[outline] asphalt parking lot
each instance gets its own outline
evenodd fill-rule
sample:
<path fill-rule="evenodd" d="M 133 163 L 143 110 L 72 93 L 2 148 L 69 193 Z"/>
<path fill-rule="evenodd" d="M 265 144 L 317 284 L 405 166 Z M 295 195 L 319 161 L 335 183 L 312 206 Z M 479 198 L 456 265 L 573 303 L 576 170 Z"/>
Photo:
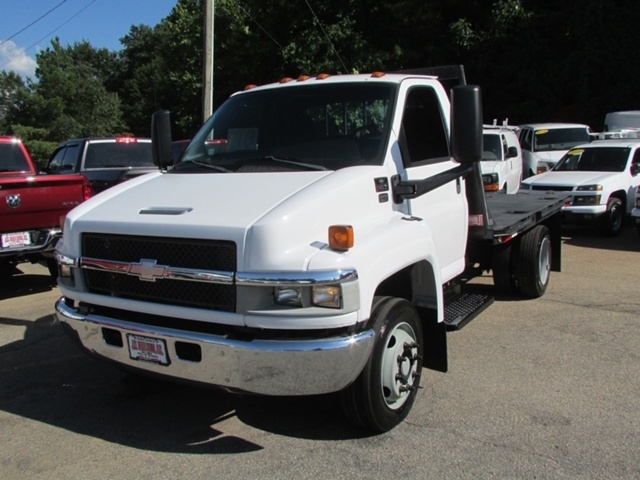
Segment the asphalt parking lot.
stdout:
<path fill-rule="evenodd" d="M 563 273 L 553 273 L 547 294 L 536 301 L 498 297 L 492 306 L 459 332 L 449 333 L 449 373 L 425 372 L 419 397 L 407 421 L 387 434 L 370 436 L 345 424 L 334 396 L 295 398 L 245 397 L 137 378 L 82 355 L 51 316 L 58 289 L 50 284 L 43 266 L 27 265 L 0 290 L 0 478 L 5 479 L 263 479 L 406 478 L 425 479 L 640 479 L 640 237 L 630 227 L 618 238 L 605 238 L 588 229 L 564 229 Z"/>

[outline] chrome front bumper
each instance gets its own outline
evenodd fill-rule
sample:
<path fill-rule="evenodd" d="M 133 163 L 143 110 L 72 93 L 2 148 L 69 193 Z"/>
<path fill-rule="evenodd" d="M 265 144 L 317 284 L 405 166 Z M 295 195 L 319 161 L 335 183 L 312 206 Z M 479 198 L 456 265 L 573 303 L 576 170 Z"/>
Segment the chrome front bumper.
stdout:
<path fill-rule="evenodd" d="M 230 339 L 224 336 L 178 330 L 134 323 L 92 314 L 86 314 L 68 304 L 62 296 L 55 304 L 57 318 L 71 329 L 70 335 L 91 355 L 109 360 L 125 366 L 158 375 L 213 385 L 232 391 L 269 395 L 308 395 L 329 393 L 341 390 L 353 382 L 362 370 L 372 351 L 375 335 L 372 329 L 351 336 L 310 340 L 257 340 L 249 341 Z M 163 365 L 131 359 L 126 338 L 127 333 L 165 340 L 170 364 Z M 185 346 L 198 350 L 201 354 L 197 360 L 182 355 Z M 113 338 L 118 338 L 118 333 L 122 341 L 114 343 Z"/>

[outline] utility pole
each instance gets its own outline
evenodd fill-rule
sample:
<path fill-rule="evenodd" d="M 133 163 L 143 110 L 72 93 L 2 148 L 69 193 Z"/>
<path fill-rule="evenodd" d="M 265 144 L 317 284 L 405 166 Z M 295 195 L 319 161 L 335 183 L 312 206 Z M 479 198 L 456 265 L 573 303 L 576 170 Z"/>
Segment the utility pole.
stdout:
<path fill-rule="evenodd" d="M 214 0 L 205 0 L 204 25 L 204 36 L 203 87 L 203 122 L 207 120 L 213 112 L 214 70 L 214 17 L 215 5 Z"/>

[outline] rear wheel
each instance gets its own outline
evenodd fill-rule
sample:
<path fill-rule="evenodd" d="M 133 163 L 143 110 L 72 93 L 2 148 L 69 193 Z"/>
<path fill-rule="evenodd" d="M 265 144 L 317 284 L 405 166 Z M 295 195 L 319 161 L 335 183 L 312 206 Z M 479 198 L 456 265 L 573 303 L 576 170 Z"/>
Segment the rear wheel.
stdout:
<path fill-rule="evenodd" d="M 382 432 L 392 429 L 406 418 L 416 398 L 422 366 L 423 344 L 421 323 L 415 307 L 407 300 L 389 297 L 376 297 L 370 318 L 377 333 L 373 350 L 369 359 L 363 370 L 354 383 L 341 392 L 341 398 L 343 409 L 347 417 L 356 424 L 370 430 Z"/>
<path fill-rule="evenodd" d="M 523 295 L 534 298 L 540 297 L 545 293 L 550 279 L 551 261 L 552 255 L 551 242 L 548 228 L 543 225 L 538 225 L 525 234 L 520 240 L 518 252 L 518 258 L 517 279 L 520 290 Z"/>

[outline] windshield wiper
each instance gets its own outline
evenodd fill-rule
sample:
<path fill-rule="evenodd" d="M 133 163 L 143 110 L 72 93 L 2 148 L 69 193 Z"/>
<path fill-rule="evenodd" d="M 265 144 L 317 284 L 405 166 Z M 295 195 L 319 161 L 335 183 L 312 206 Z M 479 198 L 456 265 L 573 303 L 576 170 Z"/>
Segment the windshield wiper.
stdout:
<path fill-rule="evenodd" d="M 329 170 L 325 167 L 320 165 L 301 162 L 285 158 L 280 158 L 269 155 L 261 158 L 262 160 L 266 160 L 283 163 L 294 165 L 306 168 L 312 170 Z"/>
<path fill-rule="evenodd" d="M 190 166 L 195 165 L 195 166 L 213 170 L 220 172 L 227 173 L 232 173 L 232 171 L 226 168 L 220 166 L 202 162 L 191 160 L 186 160 L 188 161 L 183 161 L 173 167 L 172 170 L 176 170 L 180 169 L 184 166 Z"/>

